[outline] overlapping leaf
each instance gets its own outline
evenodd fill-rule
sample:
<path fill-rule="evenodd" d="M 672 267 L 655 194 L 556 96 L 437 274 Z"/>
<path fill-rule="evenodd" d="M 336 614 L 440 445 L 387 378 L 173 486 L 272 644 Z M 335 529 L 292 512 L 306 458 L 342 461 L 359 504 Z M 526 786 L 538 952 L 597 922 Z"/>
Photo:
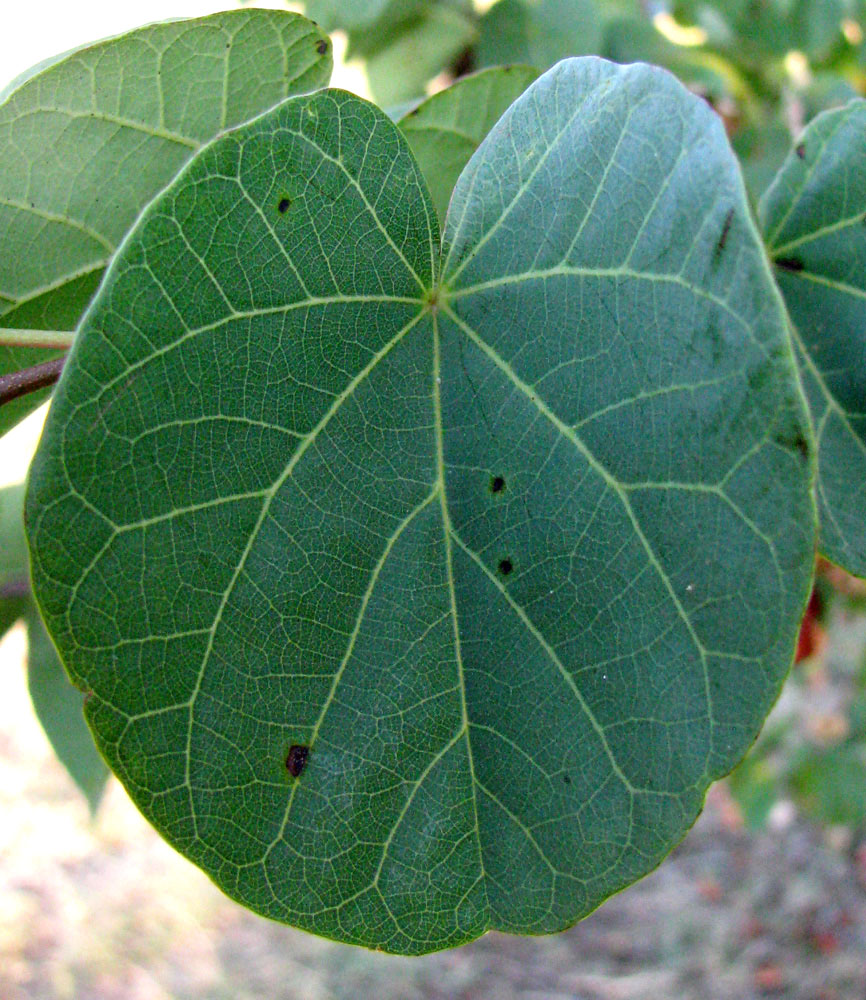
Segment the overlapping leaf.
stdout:
<path fill-rule="evenodd" d="M 511 103 L 539 76 L 534 68 L 522 66 L 508 66 L 488 69 L 464 78 L 418 105 L 401 118 L 400 126 L 420 167 L 434 203 L 440 222 L 444 221 L 448 203 L 458 177 L 481 142 Z"/>
<path fill-rule="evenodd" d="M 297 15 L 278 11 L 250 10 L 228 12 L 199 19 L 158 24 L 82 48 L 36 69 L 5 93 L 0 109 L 0 230 L 4 251 L 0 261 L 0 325 L 9 328 L 74 330 L 111 256 L 140 211 L 202 144 L 221 130 L 251 118 L 291 94 L 307 92 L 328 83 L 332 62 L 330 43 L 312 23 Z M 0 374 L 47 360 L 47 352 L 0 346 Z M 0 410 L 0 433 L 8 428 L 46 398 L 43 391 L 20 398 Z"/>
<path fill-rule="evenodd" d="M 97 751 L 84 720 L 82 695 L 70 683 L 42 623 L 31 595 L 22 515 L 24 484 L 0 490 L 0 637 L 15 622 L 23 618 L 27 628 L 27 670 L 30 695 L 38 719 L 57 756 L 87 800 L 92 813 L 97 808 L 109 774 L 107 765 Z"/>
<path fill-rule="evenodd" d="M 421 175 L 398 128 L 373 106 L 336 90 L 293 100 L 209 146 L 145 213 L 113 264 L 72 350 L 32 472 L 27 508 L 35 584 L 44 617 L 72 675 L 91 694 L 86 709 L 101 749 L 151 822 L 234 897 L 264 914 L 338 939 L 411 954 L 457 944 L 493 928 L 533 934 L 565 927 L 659 862 L 696 818 L 707 783 L 732 766 L 750 744 L 786 673 L 811 574 L 814 526 L 808 425 L 782 311 L 721 125 L 711 111 L 662 71 L 585 59 L 565 62 L 533 84 L 496 125 L 457 181 L 443 237 Z"/>
<path fill-rule="evenodd" d="M 761 202 L 761 217 L 765 238 L 791 318 L 803 382 L 813 418 L 819 457 L 818 496 L 821 530 L 820 549 L 829 558 L 857 575 L 866 576 L 866 331 L 866 121 L 866 101 L 856 100 L 841 109 L 819 115 L 803 134 Z"/>

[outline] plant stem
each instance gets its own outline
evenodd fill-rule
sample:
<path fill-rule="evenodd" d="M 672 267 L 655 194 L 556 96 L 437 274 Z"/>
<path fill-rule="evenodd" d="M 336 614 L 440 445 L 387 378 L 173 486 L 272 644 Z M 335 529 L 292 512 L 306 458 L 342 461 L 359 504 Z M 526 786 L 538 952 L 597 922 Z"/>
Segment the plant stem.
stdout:
<path fill-rule="evenodd" d="M 0 346 L 41 348 L 59 350 L 64 350 L 71 347 L 75 334 L 69 331 L 58 331 L 27 329 L 0 328 Z"/>
<path fill-rule="evenodd" d="M 0 406 L 19 397 L 54 384 L 60 376 L 66 356 L 6 375 L 0 375 Z"/>

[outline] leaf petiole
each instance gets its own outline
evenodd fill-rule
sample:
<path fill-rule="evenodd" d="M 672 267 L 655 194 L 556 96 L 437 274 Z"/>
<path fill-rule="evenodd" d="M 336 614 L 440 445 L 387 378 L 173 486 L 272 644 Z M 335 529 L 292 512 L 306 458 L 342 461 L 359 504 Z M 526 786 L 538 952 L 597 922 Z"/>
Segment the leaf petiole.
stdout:
<path fill-rule="evenodd" d="M 0 346 L 13 347 L 41 348 L 55 350 L 65 350 L 72 346 L 75 335 L 74 331 L 64 331 L 25 329 L 9 329 L 0 327 Z"/>

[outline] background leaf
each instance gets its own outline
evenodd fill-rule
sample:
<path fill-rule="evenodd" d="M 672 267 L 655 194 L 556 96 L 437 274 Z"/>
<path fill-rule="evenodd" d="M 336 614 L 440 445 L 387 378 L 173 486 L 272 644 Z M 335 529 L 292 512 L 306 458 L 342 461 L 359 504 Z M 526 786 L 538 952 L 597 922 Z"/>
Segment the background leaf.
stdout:
<path fill-rule="evenodd" d="M 308 0 L 305 7 L 307 15 L 325 30 L 329 31 L 339 28 L 349 30 L 368 27 L 377 20 L 386 19 L 390 22 L 399 21 L 405 14 L 406 10 L 420 7 L 422 4 L 413 0 Z"/>
<path fill-rule="evenodd" d="M 70 683 L 35 606 L 31 599 L 26 615 L 28 644 L 27 661 L 29 693 L 38 719 L 56 755 L 86 799 L 92 815 L 97 810 L 110 774 L 107 764 L 97 750 L 83 714 L 84 695 Z"/>
<path fill-rule="evenodd" d="M 456 944 L 494 928 L 536 933 L 564 928 L 659 862 L 696 818 L 706 785 L 743 755 L 786 673 L 811 578 L 814 525 L 807 421 L 779 300 L 718 118 L 663 71 L 570 59 L 532 85 L 491 131 L 459 179 L 446 225 L 444 277 L 439 281 L 439 224 L 401 131 L 369 104 L 336 90 L 293 100 L 214 143 L 146 210 L 105 279 L 71 352 L 30 477 L 28 516 L 36 592 L 65 664 L 92 696 L 85 710 L 105 755 L 149 820 L 236 899 L 267 915 L 340 940 L 412 954 Z"/>
<path fill-rule="evenodd" d="M 0 638 L 25 612 L 29 591 L 28 558 L 22 518 L 24 495 L 24 485 L 0 489 Z"/>
<path fill-rule="evenodd" d="M 218 132 L 254 116 L 290 94 L 311 90 L 328 83 L 332 64 L 330 44 L 317 27 L 298 15 L 268 10 L 237 10 L 195 20 L 169 22 L 149 26 L 48 61 L 39 72 L 27 74 L 0 106 L 0 228 L 5 249 L 0 262 L 0 324 L 4 327 L 73 330 L 99 283 L 108 260 L 144 205 L 161 189 L 200 146 Z M 0 375 L 59 356 L 45 351 L 0 346 Z M 0 434 L 47 398 L 47 390 L 19 398 L 0 409 Z"/>
<path fill-rule="evenodd" d="M 537 3 L 525 3 L 521 0 L 500 0 L 483 16 L 479 27 L 480 37 L 477 49 L 478 64 L 482 66 L 492 66 L 516 63 L 530 64 L 544 70 L 565 57 L 601 52 L 603 42 L 603 21 L 599 7 L 593 0 L 541 0 Z"/>
<path fill-rule="evenodd" d="M 480 143 L 507 108 L 539 75 L 532 67 L 508 66 L 488 69 L 461 79 L 445 90 L 429 98 L 401 117 L 400 126 L 419 165 L 431 194 L 440 222 L 444 220 L 449 200 L 458 176 Z"/>
<path fill-rule="evenodd" d="M 23 519 L 24 484 L 0 489 L 0 636 L 20 618 L 26 619 L 28 640 L 27 660 L 28 684 L 36 715 L 56 754 L 88 801 L 91 811 L 95 812 L 109 774 L 107 765 L 97 752 L 83 716 L 83 695 L 70 684 L 42 623 L 30 592 L 28 564 Z"/>
<path fill-rule="evenodd" d="M 423 94 L 425 84 L 458 56 L 474 39 L 476 30 L 472 21 L 461 12 L 446 5 L 432 5 L 423 10 L 417 17 L 404 23 L 388 38 L 387 43 L 367 55 L 366 71 L 371 91 L 381 105 L 389 106 Z"/>
<path fill-rule="evenodd" d="M 866 292 L 866 101 L 854 100 L 844 108 L 819 115 L 805 131 L 762 200 L 759 210 L 768 250 L 775 263 L 776 278 L 788 305 L 801 372 L 815 427 L 819 461 L 818 496 L 821 530 L 820 549 L 828 558 L 861 577 L 866 575 L 866 329 L 863 322 Z"/>

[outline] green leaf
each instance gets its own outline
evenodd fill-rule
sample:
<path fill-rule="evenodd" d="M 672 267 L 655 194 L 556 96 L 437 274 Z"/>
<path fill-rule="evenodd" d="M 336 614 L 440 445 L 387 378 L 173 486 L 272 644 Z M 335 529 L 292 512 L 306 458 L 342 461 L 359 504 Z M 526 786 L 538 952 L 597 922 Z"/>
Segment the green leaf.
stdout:
<path fill-rule="evenodd" d="M 764 235 L 789 312 L 804 385 L 815 427 L 819 462 L 818 493 L 821 532 L 820 549 L 828 558 L 861 577 L 866 574 L 866 329 L 866 100 L 855 100 L 844 108 L 819 115 L 807 128 L 759 205 Z"/>
<path fill-rule="evenodd" d="M 307 0 L 305 10 L 309 18 L 323 27 L 327 31 L 338 29 L 351 30 L 367 27 L 379 19 L 400 19 L 403 11 L 407 6 L 416 8 L 419 4 L 414 0 Z"/>
<path fill-rule="evenodd" d="M 97 750 L 83 715 L 84 695 L 71 684 L 59 660 L 34 603 L 30 601 L 26 617 L 28 636 L 28 686 L 35 713 L 56 755 L 88 802 L 91 814 L 95 813 L 101 800 L 110 772 L 106 763 Z"/>
<path fill-rule="evenodd" d="M 544 69 L 567 57 L 600 52 L 603 44 L 603 22 L 597 4 L 592 0 L 541 0 L 537 3 L 528 4 L 520 0 L 500 0 L 482 18 L 479 29 L 481 37 L 476 51 L 480 66 L 490 66 L 514 63 L 525 63 Z"/>
<path fill-rule="evenodd" d="M 564 62 L 531 86 L 489 133 L 456 184 L 440 258 L 439 223 L 402 133 L 376 108 L 337 90 L 292 100 L 209 146 L 145 212 L 113 264 L 72 348 L 31 473 L 27 509 L 36 593 L 66 667 L 93 694 L 85 709 L 101 750 L 151 823 L 234 898 L 266 915 L 339 940 L 410 954 L 466 942 L 492 928 L 536 934 L 566 927 L 657 864 L 696 819 L 707 784 L 742 757 L 785 677 L 809 586 L 815 545 L 808 426 L 782 310 L 720 121 L 664 71 L 581 58 Z"/>
<path fill-rule="evenodd" d="M 302 93 L 327 84 L 332 66 L 331 47 L 317 27 L 298 15 L 268 10 L 237 10 L 199 19 L 157 24 L 88 46 L 43 64 L 41 71 L 28 73 L 0 106 L 0 226 L 4 243 L 0 264 L 0 325 L 10 328 L 73 330 L 99 283 L 107 262 L 145 204 L 171 179 L 196 150 L 219 131 L 251 118 L 291 94 Z M 45 351 L 0 346 L 0 375 L 59 356 Z M 46 399 L 49 389 L 17 399 L 0 409 L 0 434 Z"/>
<path fill-rule="evenodd" d="M 0 636 L 20 618 L 26 619 L 28 632 L 28 680 L 32 701 L 38 718 L 55 752 L 87 799 L 93 813 L 96 809 L 109 773 L 107 766 L 96 750 L 83 716 L 83 695 L 69 683 L 30 594 L 28 563 L 23 520 L 24 484 L 0 489 Z"/>
<path fill-rule="evenodd" d="M 849 742 L 826 750 L 808 749 L 789 778 L 800 807 L 821 824 L 842 824 L 858 827 L 866 821 L 866 744 Z"/>
<path fill-rule="evenodd" d="M 685 83 L 710 100 L 717 101 L 725 97 L 733 97 L 745 104 L 751 99 L 746 83 L 732 64 L 716 53 L 708 52 L 704 47 L 686 47 L 672 43 L 657 30 L 653 23 L 643 16 L 614 18 L 606 25 L 604 41 L 604 54 L 614 61 L 624 63 L 643 61 L 663 66 L 675 74 Z"/>
<path fill-rule="evenodd" d="M 430 191 L 439 219 L 443 221 L 454 186 L 459 175 L 480 143 L 508 107 L 538 76 L 536 69 L 519 66 L 508 66 L 488 69 L 459 80 L 450 87 L 426 100 L 403 116 L 400 125 Z"/>
<path fill-rule="evenodd" d="M 0 638 L 25 613 L 29 591 L 29 573 L 27 549 L 23 521 L 24 484 L 0 489 Z"/>
<path fill-rule="evenodd" d="M 745 182 L 755 204 L 770 185 L 790 152 L 792 135 L 781 109 L 777 115 L 738 128 L 732 138 L 732 145 L 740 160 Z"/>
<path fill-rule="evenodd" d="M 711 29 L 711 41 L 754 61 L 767 54 L 780 57 L 792 49 L 802 50 L 813 59 L 824 60 L 842 39 L 841 25 L 844 18 L 856 16 L 857 0 L 709 0 L 682 0 L 674 5 L 675 13 L 686 20 L 704 23 Z"/>
<path fill-rule="evenodd" d="M 445 6 L 432 6 L 425 10 L 415 19 L 403 24 L 387 45 L 371 53 L 367 58 L 366 71 L 371 91 L 383 106 L 397 104 L 422 94 L 426 83 L 450 64 L 475 39 L 475 27 L 470 19 L 456 10 Z"/>

